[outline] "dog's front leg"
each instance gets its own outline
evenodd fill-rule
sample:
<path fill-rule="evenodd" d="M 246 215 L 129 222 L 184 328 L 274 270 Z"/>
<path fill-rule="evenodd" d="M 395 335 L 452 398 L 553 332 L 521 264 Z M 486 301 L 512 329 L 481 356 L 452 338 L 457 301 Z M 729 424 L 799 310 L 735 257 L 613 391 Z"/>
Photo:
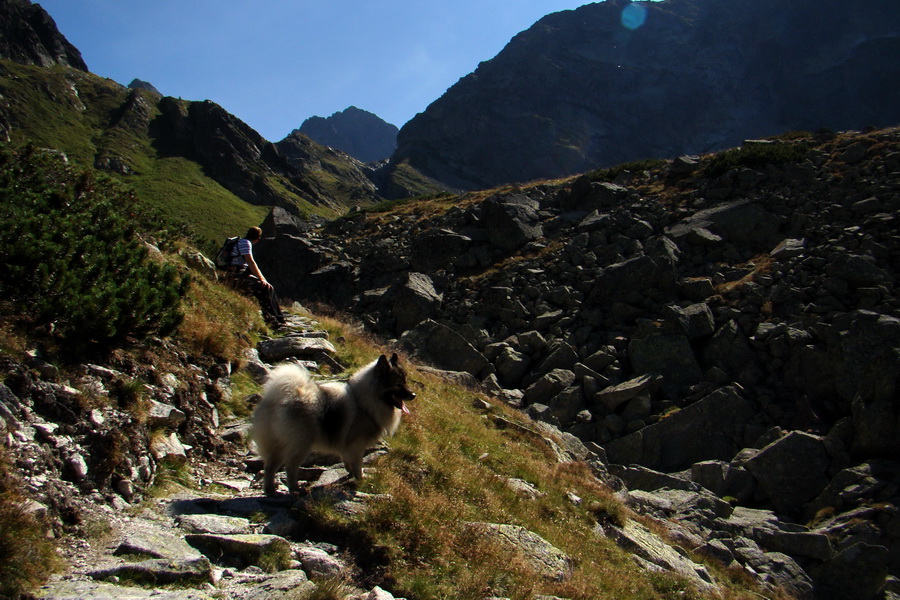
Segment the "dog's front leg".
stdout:
<path fill-rule="evenodd" d="M 287 463 L 285 467 L 286 475 L 286 482 L 290 493 L 299 493 L 299 485 L 298 483 L 299 469 L 303 460 L 291 461 Z"/>
<path fill-rule="evenodd" d="M 276 489 L 275 476 L 280 467 L 280 463 L 276 460 L 265 460 L 264 471 L 264 492 L 267 497 L 272 497 L 276 496 Z"/>
<path fill-rule="evenodd" d="M 363 475 L 362 465 L 363 463 L 363 452 L 352 451 L 344 454 L 343 458 L 346 469 L 353 478 L 358 481 L 362 479 Z"/>

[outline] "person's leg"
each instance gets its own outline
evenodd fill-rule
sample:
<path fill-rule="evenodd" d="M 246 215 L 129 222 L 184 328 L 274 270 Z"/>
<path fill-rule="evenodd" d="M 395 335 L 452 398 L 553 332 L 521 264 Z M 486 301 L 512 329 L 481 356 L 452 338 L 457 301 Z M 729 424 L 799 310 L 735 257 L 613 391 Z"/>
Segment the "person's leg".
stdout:
<path fill-rule="evenodd" d="M 250 275 L 249 279 L 253 296 L 257 299 L 265 320 L 274 322 L 279 324 L 284 322 L 284 318 L 278 305 L 273 288 L 264 286 L 260 280 Z"/>
<path fill-rule="evenodd" d="M 275 291 L 273 286 L 267 289 L 268 295 L 268 302 L 272 316 L 280 323 L 283 323 L 285 319 L 283 314 L 280 308 Z"/>

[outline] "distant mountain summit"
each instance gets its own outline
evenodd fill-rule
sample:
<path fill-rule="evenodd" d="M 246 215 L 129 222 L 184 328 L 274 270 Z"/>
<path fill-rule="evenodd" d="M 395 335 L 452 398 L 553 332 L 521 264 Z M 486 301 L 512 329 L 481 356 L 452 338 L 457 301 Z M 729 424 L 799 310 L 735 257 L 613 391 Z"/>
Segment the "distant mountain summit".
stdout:
<path fill-rule="evenodd" d="M 900 3 L 896 0 L 795 0 L 789 3 L 778 0 L 667 0 L 659 3 L 610 0 L 548 15 L 510 41 L 496 57 L 481 64 L 401 129 L 394 161 L 403 161 L 447 185 L 467 189 L 562 176 L 633 160 L 701 153 L 738 145 L 747 138 L 775 135 L 791 130 L 850 129 L 900 124 L 897 84 L 900 79 Z"/>
<path fill-rule="evenodd" d="M 27 0 L 0 0 L 0 58 L 5 58 L 23 64 L 43 66 L 63 65 L 86 71 L 88 70 L 79 50 L 68 41 L 59 31 L 54 21 L 42 7 Z"/>
<path fill-rule="evenodd" d="M 128 86 L 129 89 L 141 89 L 146 90 L 157 96 L 162 96 L 158 89 L 150 83 L 136 78 L 131 81 L 131 82 Z"/>
<path fill-rule="evenodd" d="M 304 121 L 298 131 L 318 143 L 345 152 L 363 162 L 372 162 L 382 160 L 391 156 L 397 146 L 398 127 L 386 122 L 373 113 L 352 106 L 326 118 L 315 116 Z"/>

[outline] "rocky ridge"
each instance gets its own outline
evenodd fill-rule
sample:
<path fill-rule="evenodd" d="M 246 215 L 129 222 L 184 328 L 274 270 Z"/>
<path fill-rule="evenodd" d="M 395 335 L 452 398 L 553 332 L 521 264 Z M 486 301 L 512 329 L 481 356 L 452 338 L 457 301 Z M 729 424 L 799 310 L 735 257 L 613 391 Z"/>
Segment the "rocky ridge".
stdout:
<path fill-rule="evenodd" d="M 637 164 L 554 183 L 534 184 L 457 197 L 441 205 L 411 204 L 387 214 L 355 213 L 308 234 L 298 234 L 276 209 L 267 220 L 263 270 L 290 263 L 293 275 L 275 281 L 284 294 L 305 301 L 321 301 L 355 314 L 376 332 L 394 337 L 429 363 L 464 374 L 530 415 L 579 438 L 605 460 L 636 508 L 682 523 L 694 545 L 767 581 L 783 583 L 800 598 L 872 598 L 897 593 L 900 483 L 900 404 L 897 393 L 900 304 L 896 292 L 900 247 L 896 217 L 900 194 L 900 129 L 838 134 L 825 132 L 796 139 L 750 141 L 728 154 Z"/>
<path fill-rule="evenodd" d="M 824 128 L 843 129 L 894 125 L 900 120 L 892 82 L 900 78 L 900 12 L 892 0 L 865 0 L 858 3 L 797 1 L 787 5 L 771 0 L 738 4 L 725 0 L 672 0 L 637 4 L 626 0 L 607 0 L 548 15 L 512 39 L 498 55 L 485 61 L 400 129 L 394 161 L 407 160 L 423 173 L 457 189 L 477 189 L 537 179 L 573 175 L 600 166 L 653 157 L 660 158 L 713 151 L 739 144 L 743 139 L 775 135 L 787 130 Z"/>

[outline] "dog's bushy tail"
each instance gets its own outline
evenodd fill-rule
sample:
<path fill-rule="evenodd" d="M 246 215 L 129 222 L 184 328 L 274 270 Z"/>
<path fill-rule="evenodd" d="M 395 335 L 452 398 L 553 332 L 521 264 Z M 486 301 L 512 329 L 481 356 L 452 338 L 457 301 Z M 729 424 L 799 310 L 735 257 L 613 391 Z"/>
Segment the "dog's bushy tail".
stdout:
<path fill-rule="evenodd" d="M 316 394 L 316 386 L 307 370 L 300 365 L 288 363 L 277 367 L 272 370 L 264 386 L 263 393 L 264 398 L 292 398 L 307 399 Z"/>

